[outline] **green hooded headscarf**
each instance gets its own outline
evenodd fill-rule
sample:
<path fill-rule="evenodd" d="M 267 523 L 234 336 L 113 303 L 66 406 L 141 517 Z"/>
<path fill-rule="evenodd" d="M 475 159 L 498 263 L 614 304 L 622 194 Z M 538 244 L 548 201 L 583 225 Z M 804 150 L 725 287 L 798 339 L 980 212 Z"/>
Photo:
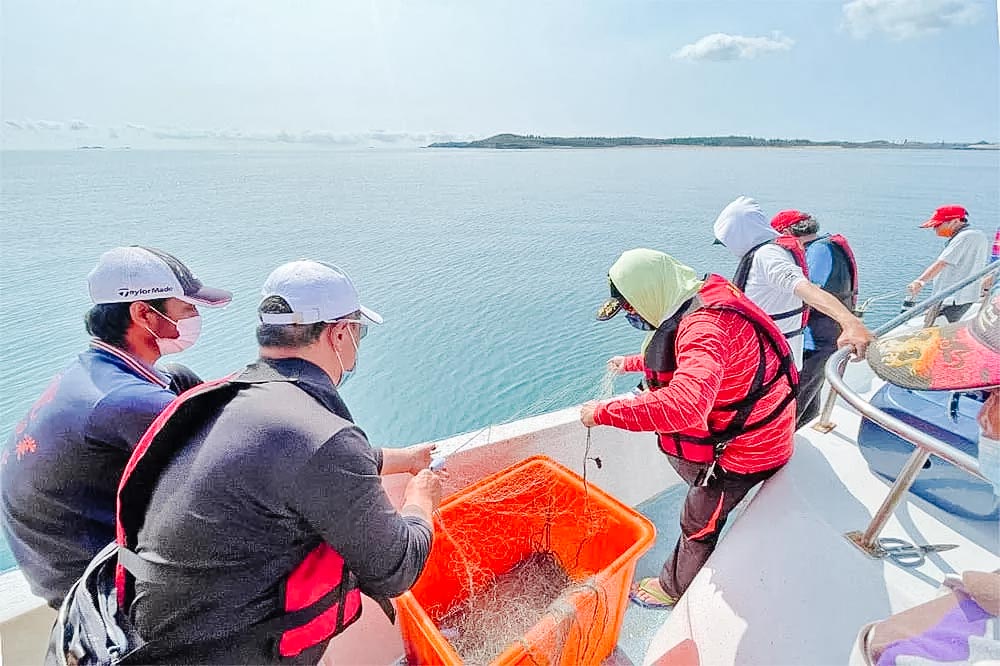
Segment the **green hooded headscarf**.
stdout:
<path fill-rule="evenodd" d="M 680 307 L 700 290 L 704 282 L 698 279 L 693 269 L 679 262 L 669 255 L 655 250 L 641 248 L 625 251 L 609 270 L 609 277 L 621 294 L 643 319 L 656 327 L 677 312 Z M 642 346 L 643 352 L 655 331 L 648 335 Z"/>

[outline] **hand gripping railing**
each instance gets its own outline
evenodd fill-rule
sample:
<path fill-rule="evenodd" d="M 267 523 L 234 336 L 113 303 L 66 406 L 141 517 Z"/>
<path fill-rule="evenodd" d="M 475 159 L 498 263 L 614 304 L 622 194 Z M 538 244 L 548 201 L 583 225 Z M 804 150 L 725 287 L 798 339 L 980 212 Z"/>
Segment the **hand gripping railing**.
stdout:
<path fill-rule="evenodd" d="M 881 531 L 931 455 L 935 455 L 966 471 L 982 478 L 977 459 L 906 423 L 875 407 L 848 386 L 843 378 L 851 348 L 838 349 L 825 365 L 825 376 L 830 385 L 830 394 L 819 420 L 817 429 L 827 432 L 836 426 L 829 421 L 837 395 L 862 415 L 888 431 L 915 445 L 915 450 L 903 467 L 888 494 L 864 532 L 851 532 L 846 535 L 852 542 L 871 556 L 879 556 L 877 541 Z M 912 309 L 894 318 L 874 331 L 876 336 L 884 334 L 940 301 L 990 273 L 1000 271 L 1000 262 L 996 262 L 938 295 L 915 305 Z"/>

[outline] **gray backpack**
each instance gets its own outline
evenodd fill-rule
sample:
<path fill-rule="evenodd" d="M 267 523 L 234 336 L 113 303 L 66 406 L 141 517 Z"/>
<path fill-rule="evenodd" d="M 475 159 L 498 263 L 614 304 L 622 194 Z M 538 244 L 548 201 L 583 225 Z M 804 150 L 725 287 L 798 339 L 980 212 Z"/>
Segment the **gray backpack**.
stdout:
<path fill-rule="evenodd" d="M 50 636 L 48 650 L 45 661 L 46 666 L 113 666 L 142 662 L 142 649 L 146 644 L 133 629 L 126 615 L 118 606 L 116 582 L 116 570 L 119 549 L 117 543 L 111 542 L 94 557 L 83 574 L 70 589 L 61 606 Z"/>

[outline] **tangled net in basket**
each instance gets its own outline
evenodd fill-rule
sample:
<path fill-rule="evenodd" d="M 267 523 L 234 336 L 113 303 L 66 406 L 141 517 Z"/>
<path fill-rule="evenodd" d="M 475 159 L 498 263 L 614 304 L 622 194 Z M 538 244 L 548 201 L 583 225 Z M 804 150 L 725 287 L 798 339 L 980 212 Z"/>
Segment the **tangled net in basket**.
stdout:
<path fill-rule="evenodd" d="M 572 581 L 552 554 L 536 553 L 515 565 L 511 570 L 496 577 L 494 584 L 475 597 L 470 598 L 446 612 L 437 622 L 441 632 L 447 638 L 466 664 L 487 664 L 498 656 L 509 645 L 519 639 L 541 620 L 555 600 L 571 585 Z"/>

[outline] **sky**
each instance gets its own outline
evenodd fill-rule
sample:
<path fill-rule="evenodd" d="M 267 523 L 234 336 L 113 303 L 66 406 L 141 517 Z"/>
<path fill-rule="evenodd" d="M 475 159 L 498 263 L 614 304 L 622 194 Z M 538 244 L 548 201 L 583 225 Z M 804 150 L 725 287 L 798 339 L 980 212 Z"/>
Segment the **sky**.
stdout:
<path fill-rule="evenodd" d="M 990 0 L 583 1 L 251 0 L 80 0 L 3 0 L 0 6 L 0 140 L 6 149 L 72 147 L 83 145 L 189 147 L 233 144 L 328 147 L 419 145 L 436 140 L 479 138 L 502 132 L 567 136 L 625 135 L 655 137 L 730 135 L 807 139 L 961 141 L 1000 141 L 1000 96 L 997 3 Z"/>

